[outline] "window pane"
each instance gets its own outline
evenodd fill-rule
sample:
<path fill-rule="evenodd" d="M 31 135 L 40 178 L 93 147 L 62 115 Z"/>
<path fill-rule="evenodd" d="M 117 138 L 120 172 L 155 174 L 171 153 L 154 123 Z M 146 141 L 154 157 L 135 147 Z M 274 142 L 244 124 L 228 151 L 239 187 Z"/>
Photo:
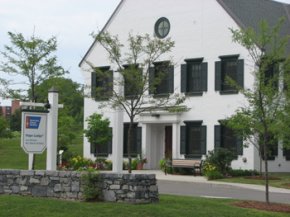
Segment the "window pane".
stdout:
<path fill-rule="evenodd" d="M 169 77 L 168 75 L 169 65 L 165 63 L 164 64 L 160 64 L 156 65 L 155 71 L 155 75 L 156 89 L 156 94 L 167 94 L 169 92 L 168 81 Z"/>
<path fill-rule="evenodd" d="M 230 129 L 223 126 L 222 125 L 222 130 L 221 143 L 221 147 L 224 148 L 225 148 L 232 151 L 236 154 L 237 154 L 237 150 L 236 141 L 237 139 L 233 131 L 233 130 Z"/>
<path fill-rule="evenodd" d="M 187 149 L 187 154 L 198 155 L 202 154 L 201 153 L 201 127 L 199 126 L 188 126 L 188 130 Z"/>
<path fill-rule="evenodd" d="M 201 63 L 199 62 L 197 63 L 188 63 L 187 74 L 187 92 L 194 92 L 201 91 L 202 89 L 202 80 Z"/>
<path fill-rule="evenodd" d="M 235 88 L 228 84 L 227 77 L 228 77 L 233 80 L 237 82 L 237 60 L 235 59 L 223 59 L 222 62 L 222 90 L 226 91 L 227 90 L 235 90 Z"/>

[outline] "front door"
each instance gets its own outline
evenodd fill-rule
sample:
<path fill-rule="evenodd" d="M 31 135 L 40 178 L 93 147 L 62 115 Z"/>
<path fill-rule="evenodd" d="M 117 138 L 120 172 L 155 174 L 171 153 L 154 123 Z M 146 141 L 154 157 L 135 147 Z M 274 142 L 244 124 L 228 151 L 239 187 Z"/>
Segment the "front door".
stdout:
<path fill-rule="evenodd" d="M 168 159 L 172 159 L 172 126 L 165 126 L 165 158 Z"/>

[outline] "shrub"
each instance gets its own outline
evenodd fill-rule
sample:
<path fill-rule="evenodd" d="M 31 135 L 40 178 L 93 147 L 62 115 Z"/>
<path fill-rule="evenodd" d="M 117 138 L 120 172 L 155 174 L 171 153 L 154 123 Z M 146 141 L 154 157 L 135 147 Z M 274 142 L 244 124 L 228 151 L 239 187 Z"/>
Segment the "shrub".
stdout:
<path fill-rule="evenodd" d="M 228 173 L 231 168 L 231 163 L 236 157 L 230 150 L 222 148 L 218 148 L 220 149 L 216 149 L 213 151 L 209 151 L 204 164 L 209 163 L 209 165 L 213 166 L 216 168 L 216 172 L 217 171 L 224 175 L 228 174 Z"/>
<path fill-rule="evenodd" d="M 214 171 L 208 171 L 206 174 L 206 175 L 208 179 L 209 180 L 213 180 L 220 179 L 224 177 L 223 174 L 216 170 L 212 170 Z"/>
<path fill-rule="evenodd" d="M 93 161 L 89 159 L 81 157 L 82 156 L 78 156 L 71 158 L 69 161 L 69 167 L 73 170 L 85 170 L 90 167 L 91 168 L 95 168 L 95 165 Z"/>
<path fill-rule="evenodd" d="M 136 170 L 137 169 L 137 165 L 139 161 L 137 160 L 139 159 L 133 159 L 131 163 L 131 168 L 132 170 Z"/>
<path fill-rule="evenodd" d="M 166 175 L 167 173 L 172 174 L 173 172 L 173 170 L 171 166 L 171 161 L 168 159 L 163 158 L 163 160 L 162 158 L 159 162 L 159 167 Z"/>
<path fill-rule="evenodd" d="M 81 178 L 83 187 L 83 191 L 84 199 L 87 201 L 93 201 L 98 199 L 100 194 L 100 190 L 99 185 L 100 185 L 99 181 L 100 179 L 99 175 L 96 171 L 94 172 L 89 171 L 89 172 L 83 174 Z"/>
<path fill-rule="evenodd" d="M 249 176 L 253 176 L 258 175 L 260 174 L 255 170 L 250 170 L 234 169 L 236 170 L 232 169 L 230 170 L 229 171 L 229 175 L 233 177 Z"/>
<path fill-rule="evenodd" d="M 112 168 L 112 161 L 108 160 L 105 158 L 98 157 L 95 162 L 96 162 L 96 168 L 99 170 L 111 170 Z"/>

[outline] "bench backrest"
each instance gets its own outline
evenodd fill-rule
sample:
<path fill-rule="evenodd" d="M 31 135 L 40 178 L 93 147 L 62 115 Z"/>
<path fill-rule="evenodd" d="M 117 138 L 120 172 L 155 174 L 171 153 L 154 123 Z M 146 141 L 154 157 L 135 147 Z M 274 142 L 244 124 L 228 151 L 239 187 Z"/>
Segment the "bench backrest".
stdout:
<path fill-rule="evenodd" d="M 193 167 L 201 164 L 201 160 L 197 160 L 181 159 L 173 159 L 172 162 L 172 166 L 182 166 Z"/>

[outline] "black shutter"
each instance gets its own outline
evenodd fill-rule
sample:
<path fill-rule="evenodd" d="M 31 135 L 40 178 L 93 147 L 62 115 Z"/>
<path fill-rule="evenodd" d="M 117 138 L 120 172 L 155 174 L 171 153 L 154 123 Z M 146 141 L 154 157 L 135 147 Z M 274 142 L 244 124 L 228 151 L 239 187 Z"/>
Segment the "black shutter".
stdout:
<path fill-rule="evenodd" d="M 168 73 L 168 81 L 167 79 L 168 83 L 168 93 L 173 93 L 174 91 L 174 66 L 169 66 Z"/>
<path fill-rule="evenodd" d="M 186 154 L 186 126 L 181 126 L 180 129 L 180 154 Z"/>
<path fill-rule="evenodd" d="M 92 155 L 93 153 L 95 157 L 96 155 L 96 145 L 94 143 L 90 143 L 90 152 Z"/>
<path fill-rule="evenodd" d="M 155 76 L 155 69 L 154 67 L 150 67 L 149 70 L 149 94 L 154 94 L 155 90 L 155 88 L 156 88 L 154 84 Z"/>
<path fill-rule="evenodd" d="M 109 71 L 106 73 L 109 73 L 108 76 L 107 92 L 107 93 L 110 98 L 113 94 L 113 71 Z"/>
<path fill-rule="evenodd" d="M 215 125 L 214 128 L 214 144 L 216 150 L 218 148 L 221 147 L 221 126 L 219 125 Z"/>
<path fill-rule="evenodd" d="M 237 154 L 239 155 L 243 155 L 243 138 L 240 136 L 236 136 L 236 142 Z"/>
<path fill-rule="evenodd" d="M 220 91 L 221 89 L 221 82 L 222 84 L 221 79 L 221 62 L 219 61 L 217 62 L 215 62 L 215 89 L 216 91 Z"/>
<path fill-rule="evenodd" d="M 244 86 L 244 60 L 238 60 L 237 75 L 237 83 L 242 89 Z"/>
<path fill-rule="evenodd" d="M 201 126 L 201 145 L 200 143 L 201 147 L 201 154 L 205 155 L 206 153 L 207 148 L 206 145 L 207 147 L 207 143 L 206 140 L 207 142 L 206 136 L 207 138 L 207 127 L 205 126 Z"/>
<path fill-rule="evenodd" d="M 113 138 L 112 136 L 108 143 L 108 154 L 112 154 L 112 142 Z M 111 135 L 113 135 L 112 132 L 112 127 L 110 127 Z"/>
<path fill-rule="evenodd" d="M 124 126 L 123 131 L 123 156 L 126 157 L 128 153 L 127 154 L 128 150 L 127 152 L 127 147 L 128 131 L 128 124 L 124 123 L 123 128 Z"/>
<path fill-rule="evenodd" d="M 182 64 L 181 67 L 181 92 L 183 93 L 187 92 L 187 64 Z"/>
<path fill-rule="evenodd" d="M 96 74 L 97 73 L 93 72 L 91 74 L 91 96 L 94 100 L 96 97 Z"/>
<path fill-rule="evenodd" d="M 138 132 L 136 132 L 137 136 L 136 134 L 137 140 L 136 138 L 137 148 L 137 154 L 140 154 L 141 156 L 142 150 L 142 127 L 137 127 L 136 131 Z"/>
<path fill-rule="evenodd" d="M 202 91 L 207 91 L 208 87 L 208 80 L 207 82 L 208 78 L 208 63 L 203 63 L 201 64 L 202 76 L 202 82 L 201 80 L 202 84 Z"/>

